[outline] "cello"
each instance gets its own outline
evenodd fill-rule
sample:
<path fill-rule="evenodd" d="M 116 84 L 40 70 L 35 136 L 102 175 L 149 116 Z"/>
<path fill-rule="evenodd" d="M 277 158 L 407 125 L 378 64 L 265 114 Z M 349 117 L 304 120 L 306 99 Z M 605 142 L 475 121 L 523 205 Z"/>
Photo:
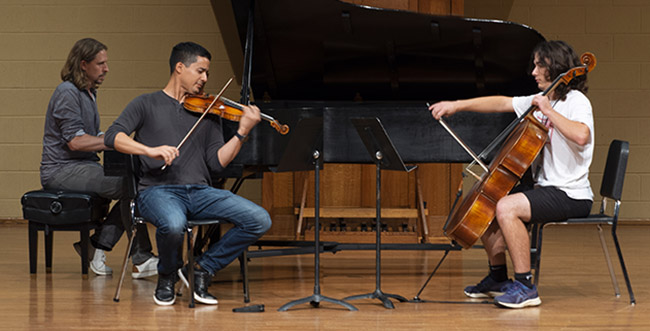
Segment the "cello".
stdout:
<path fill-rule="evenodd" d="M 473 157 L 475 162 L 479 163 L 485 172 L 477 181 L 459 205 L 453 207 L 448 219 L 443 229 L 446 236 L 459 244 L 464 248 L 469 248 L 480 238 L 490 225 L 496 215 L 496 205 L 499 200 L 507 195 L 536 158 L 546 143 L 548 136 L 548 129 L 533 116 L 536 106 L 532 105 L 521 116 L 516 119 L 499 135 L 481 155 L 487 155 L 492 147 L 502 140 L 503 136 L 508 135 L 492 162 L 487 166 L 482 163 L 479 156 L 475 155 L 448 127 L 444 121 L 440 119 L 442 125 Z M 554 91 L 559 84 L 569 84 L 573 78 L 584 75 L 595 67 L 596 60 L 593 54 L 587 52 L 581 56 L 582 66 L 575 67 L 558 76 L 541 95 L 545 96 Z"/>

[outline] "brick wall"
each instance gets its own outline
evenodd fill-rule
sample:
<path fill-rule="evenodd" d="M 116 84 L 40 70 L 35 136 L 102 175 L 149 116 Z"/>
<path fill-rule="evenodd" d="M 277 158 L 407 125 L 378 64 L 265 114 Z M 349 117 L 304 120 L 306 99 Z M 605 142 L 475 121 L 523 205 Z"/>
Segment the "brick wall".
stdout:
<path fill-rule="evenodd" d="M 513 21 L 530 26 L 549 39 L 560 39 L 572 44 L 579 54 L 586 51 L 594 53 L 597 59 L 597 66 L 589 76 L 590 91 L 588 95 L 594 108 L 596 148 L 594 160 L 591 169 L 591 182 L 596 194 L 599 189 L 608 146 L 612 139 L 621 139 L 630 141 L 630 156 L 624 190 L 621 217 L 629 219 L 650 219 L 650 113 L 648 109 L 648 98 L 650 94 L 650 1 L 638 0 L 554 0 L 548 1 L 520 0 L 465 0 L 465 16 Z"/>

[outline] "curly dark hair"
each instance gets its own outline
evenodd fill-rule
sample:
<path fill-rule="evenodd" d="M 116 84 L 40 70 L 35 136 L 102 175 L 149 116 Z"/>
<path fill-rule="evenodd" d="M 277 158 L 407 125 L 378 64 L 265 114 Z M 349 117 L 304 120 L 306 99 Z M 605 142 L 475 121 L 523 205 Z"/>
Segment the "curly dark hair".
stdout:
<path fill-rule="evenodd" d="M 534 49 L 532 53 L 532 65 L 534 66 L 535 54 L 540 60 L 540 66 L 547 69 L 547 80 L 552 81 L 561 74 L 572 68 L 582 65 L 579 57 L 571 46 L 563 41 L 553 40 L 539 43 Z M 554 92 L 555 98 L 564 101 L 568 92 L 572 89 L 580 91 L 585 94 L 588 92 L 587 79 L 587 75 L 585 74 L 572 79 L 568 85 L 562 84 L 558 85 Z"/>

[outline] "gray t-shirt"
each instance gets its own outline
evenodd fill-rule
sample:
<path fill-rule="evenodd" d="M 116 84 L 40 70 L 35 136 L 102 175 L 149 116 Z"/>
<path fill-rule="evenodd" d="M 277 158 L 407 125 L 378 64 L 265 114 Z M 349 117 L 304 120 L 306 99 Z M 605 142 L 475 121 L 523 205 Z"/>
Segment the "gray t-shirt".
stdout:
<path fill-rule="evenodd" d="M 116 135 L 120 132 L 130 135 L 135 131 L 134 140 L 150 147 L 154 147 L 162 145 L 177 146 L 182 140 L 201 115 L 184 109 L 182 104 L 161 90 L 156 92 L 138 96 L 128 104 L 122 113 L 108 129 L 105 136 L 105 145 L 113 148 Z M 210 173 L 223 170 L 216 153 L 224 144 L 220 118 L 214 115 L 206 115 L 180 149 L 179 156 L 173 161 L 172 165 L 161 171 L 164 162 L 140 155 L 140 172 L 139 190 L 156 185 L 185 185 L 192 184 L 211 185 Z"/>
<path fill-rule="evenodd" d="M 55 90 L 49 102 L 45 119 L 43 142 L 42 159 L 40 169 L 41 181 L 42 185 L 57 171 L 68 164 L 78 162 L 98 162 L 99 158 L 96 152 L 71 151 L 67 144 L 74 138 L 86 134 L 96 136 L 100 135 L 100 118 L 94 98 L 96 91 L 92 91 L 93 97 L 85 90 L 80 90 L 72 83 L 67 81 L 60 84 Z"/>

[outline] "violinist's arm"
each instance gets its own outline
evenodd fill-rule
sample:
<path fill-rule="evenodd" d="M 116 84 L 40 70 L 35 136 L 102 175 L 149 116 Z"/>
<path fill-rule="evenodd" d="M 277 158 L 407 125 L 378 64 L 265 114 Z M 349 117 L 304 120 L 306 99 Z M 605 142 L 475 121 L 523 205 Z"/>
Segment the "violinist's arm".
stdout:
<path fill-rule="evenodd" d="M 233 136 L 230 140 L 223 145 L 218 151 L 218 158 L 219 162 L 223 168 L 227 167 L 232 160 L 236 157 L 240 150 L 243 143 L 240 139 L 235 136 Z M 247 135 L 241 134 L 242 130 L 238 128 L 238 132 L 243 136 Z"/>
<path fill-rule="evenodd" d="M 176 147 L 165 145 L 154 147 L 149 147 L 134 140 L 123 132 L 120 132 L 115 135 L 114 146 L 117 151 L 128 154 L 141 155 L 145 155 L 151 158 L 165 161 L 165 165 L 170 165 L 175 158 L 179 156 L 178 150 Z"/>
<path fill-rule="evenodd" d="M 431 112 L 433 117 L 437 120 L 444 116 L 448 116 L 460 111 L 491 112 L 510 112 L 514 111 L 512 104 L 512 98 L 504 96 L 488 96 L 462 100 L 452 101 L 442 101 L 430 106 L 429 109 Z"/>
<path fill-rule="evenodd" d="M 67 146 L 73 151 L 77 151 L 94 152 L 104 150 L 108 148 L 104 144 L 104 138 L 101 136 L 94 136 L 87 134 L 82 134 L 84 135 L 77 136 L 67 143 Z"/>
<path fill-rule="evenodd" d="M 244 137 L 248 135 L 255 125 L 261 121 L 260 112 L 259 107 L 252 105 L 254 106 L 243 106 L 243 115 L 240 120 L 237 133 Z M 219 162 L 223 168 L 227 167 L 232 160 L 236 157 L 240 150 L 243 143 L 238 137 L 234 136 L 218 150 L 218 158 Z"/>

